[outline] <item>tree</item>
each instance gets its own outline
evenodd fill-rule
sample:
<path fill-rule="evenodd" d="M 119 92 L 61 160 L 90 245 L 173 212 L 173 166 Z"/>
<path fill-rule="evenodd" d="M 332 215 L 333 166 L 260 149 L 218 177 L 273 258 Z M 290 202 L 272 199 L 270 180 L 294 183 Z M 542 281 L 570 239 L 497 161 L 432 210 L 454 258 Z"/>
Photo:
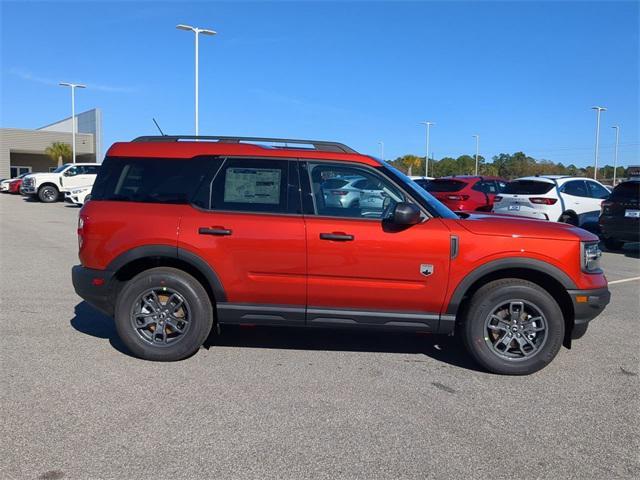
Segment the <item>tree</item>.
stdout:
<path fill-rule="evenodd" d="M 58 142 L 53 142 L 50 146 L 45 149 L 45 152 L 57 166 L 61 166 L 64 162 L 71 160 L 72 156 L 72 150 L 69 144 Z"/>

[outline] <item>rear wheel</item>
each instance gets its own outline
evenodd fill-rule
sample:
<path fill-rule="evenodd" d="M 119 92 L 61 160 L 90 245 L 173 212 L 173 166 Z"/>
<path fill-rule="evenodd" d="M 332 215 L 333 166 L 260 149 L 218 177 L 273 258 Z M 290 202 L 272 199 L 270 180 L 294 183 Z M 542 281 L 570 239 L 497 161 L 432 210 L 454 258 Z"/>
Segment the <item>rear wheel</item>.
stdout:
<path fill-rule="evenodd" d="M 624 242 L 613 238 L 605 238 L 604 240 L 604 244 L 608 250 L 620 250 L 624 247 Z"/>
<path fill-rule="evenodd" d="M 133 354 L 143 359 L 159 361 L 172 361 L 184 359 L 196 352 L 206 339 L 211 329 L 213 318 L 212 306 L 207 293 L 201 284 L 189 274 L 175 268 L 161 267 L 144 271 L 129 281 L 120 293 L 117 300 L 114 319 L 119 336 Z"/>
<path fill-rule="evenodd" d="M 560 217 L 559 221 L 563 223 L 566 223 L 574 226 L 578 226 L 579 223 L 577 215 L 571 212 L 564 212 Z"/>
<path fill-rule="evenodd" d="M 59 190 L 55 186 L 51 185 L 45 185 L 38 190 L 38 197 L 41 202 L 47 203 L 51 203 L 57 201 L 59 196 Z"/>
<path fill-rule="evenodd" d="M 561 347 L 564 336 L 565 325 L 562 313 L 558 305 L 548 292 L 534 283 L 519 279 L 501 279 L 485 285 L 475 293 L 468 308 L 463 327 L 463 338 L 467 349 L 476 361 L 490 372 L 502 374 L 524 375 L 533 373 L 543 368 L 553 360 Z"/>

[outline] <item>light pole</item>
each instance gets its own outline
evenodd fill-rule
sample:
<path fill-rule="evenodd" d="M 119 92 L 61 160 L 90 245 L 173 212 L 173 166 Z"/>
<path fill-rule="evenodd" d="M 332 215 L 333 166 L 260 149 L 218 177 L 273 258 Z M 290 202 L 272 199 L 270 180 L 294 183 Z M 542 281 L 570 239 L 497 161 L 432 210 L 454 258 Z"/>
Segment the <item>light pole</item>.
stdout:
<path fill-rule="evenodd" d="M 204 29 L 182 24 L 176 26 L 177 29 L 191 31 L 195 33 L 195 135 L 199 136 L 199 34 L 215 36 L 217 32 L 208 29 Z"/>
<path fill-rule="evenodd" d="M 381 151 L 381 158 L 384 162 L 384 143 L 383 141 L 379 141 L 378 144 L 380 145 Z"/>
<path fill-rule="evenodd" d="M 475 174 L 477 177 L 478 173 L 479 153 L 479 136 L 477 133 L 476 135 L 472 135 L 472 137 L 476 139 L 476 145 L 475 164 Z"/>
<path fill-rule="evenodd" d="M 596 110 L 597 114 L 596 130 L 595 147 L 595 156 L 594 175 L 594 179 L 597 179 L 597 174 L 599 154 L 599 141 L 600 119 L 600 115 L 602 111 L 606 111 L 606 107 L 595 106 L 591 109 Z"/>
<path fill-rule="evenodd" d="M 616 174 L 618 158 L 618 154 L 619 136 L 620 126 L 616 125 L 611 127 L 616 130 L 616 135 L 614 154 L 614 163 L 613 184 L 614 188 L 616 184 Z"/>
<path fill-rule="evenodd" d="M 76 131 L 75 108 L 75 88 L 86 88 L 86 86 L 82 84 L 77 84 L 65 82 L 60 82 L 59 85 L 61 86 L 70 87 L 71 91 L 71 95 L 72 115 L 71 119 L 72 121 L 72 162 L 76 164 Z"/>
<path fill-rule="evenodd" d="M 425 159 L 425 177 L 428 177 L 429 167 L 429 162 L 430 140 L 430 127 L 436 123 L 429 121 L 424 121 L 419 123 L 426 126 L 426 146 L 425 150 L 426 154 Z"/>

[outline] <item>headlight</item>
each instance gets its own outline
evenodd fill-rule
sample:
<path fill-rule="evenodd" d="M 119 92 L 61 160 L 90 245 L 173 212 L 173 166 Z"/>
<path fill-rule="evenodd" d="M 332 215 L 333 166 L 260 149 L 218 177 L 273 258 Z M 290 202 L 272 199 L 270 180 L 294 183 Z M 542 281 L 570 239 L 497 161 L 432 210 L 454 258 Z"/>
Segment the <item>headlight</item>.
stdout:
<path fill-rule="evenodd" d="M 588 273 L 601 273 L 602 271 L 600 267 L 600 258 L 602 254 L 601 250 L 599 248 L 598 243 L 581 243 L 581 267 L 583 272 Z"/>

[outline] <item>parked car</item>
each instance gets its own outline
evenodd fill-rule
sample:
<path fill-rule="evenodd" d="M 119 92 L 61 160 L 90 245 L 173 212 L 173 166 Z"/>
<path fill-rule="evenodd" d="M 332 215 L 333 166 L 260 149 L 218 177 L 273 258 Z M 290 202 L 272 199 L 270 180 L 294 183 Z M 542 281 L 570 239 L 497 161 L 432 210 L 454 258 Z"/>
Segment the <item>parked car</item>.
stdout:
<path fill-rule="evenodd" d="M 20 191 L 25 195 L 33 196 L 43 202 L 47 203 L 54 202 L 60 199 L 61 193 L 83 186 L 92 185 L 101 166 L 95 163 L 69 163 L 56 168 L 53 172 L 45 173 L 36 173 L 25 176 Z"/>
<path fill-rule="evenodd" d="M 273 139 L 269 142 L 287 147 L 256 144 L 268 140 L 254 138 L 149 136 L 111 146 L 92 190 L 92 199 L 81 208 L 77 228 L 80 264 L 72 268 L 74 289 L 82 298 L 113 317 L 119 337 L 133 354 L 149 360 L 175 361 L 193 354 L 219 325 L 240 324 L 398 330 L 460 335 L 475 361 L 493 373 L 529 374 L 549 364 L 562 346 L 585 334 L 589 322 L 605 309 L 610 297 L 606 279 L 599 265 L 598 237 L 574 226 L 485 214 L 457 215 L 392 166 L 338 143 Z M 383 209 L 374 217 L 361 208 L 326 203 L 322 182 L 335 177 L 362 177 L 384 191 Z"/>
<path fill-rule="evenodd" d="M 429 184 L 434 178 L 435 177 L 419 176 L 410 176 L 409 178 L 423 188 L 426 189 Z"/>
<path fill-rule="evenodd" d="M 494 199 L 493 212 L 567 223 L 577 226 L 582 226 L 591 221 L 597 223 L 597 217 L 602 201 L 609 196 L 609 191 L 600 183 L 592 179 L 568 176 L 548 175 L 550 176 L 533 176 L 520 178 L 508 183 L 503 192 Z"/>
<path fill-rule="evenodd" d="M 5 179 L 1 181 L 0 182 L 0 192 L 7 193 L 8 193 L 9 185 L 9 184 L 13 179 L 11 178 L 9 179 Z"/>
<path fill-rule="evenodd" d="M 386 196 L 381 186 L 372 179 L 359 176 L 338 176 L 340 175 L 321 181 L 320 187 L 325 203 L 329 207 L 336 207 L 342 209 L 358 209 L 362 212 L 364 216 L 374 216 L 380 213 L 383 208 L 383 203 Z"/>
<path fill-rule="evenodd" d="M 19 193 L 20 188 L 23 178 L 29 173 L 23 173 L 17 177 L 9 179 L 3 180 L 0 184 L 0 192 L 11 193 Z"/>
<path fill-rule="evenodd" d="M 426 190 L 447 206 L 454 211 L 491 211 L 495 196 L 505 188 L 506 180 L 497 177 L 487 176 L 451 176 L 434 179 L 423 186 Z"/>
<path fill-rule="evenodd" d="M 91 195 L 92 186 L 86 186 L 65 192 L 65 201 L 72 204 L 82 206 L 86 201 L 86 199 Z"/>
<path fill-rule="evenodd" d="M 599 219 L 600 228 L 602 237 L 607 248 L 613 250 L 621 249 L 625 242 L 640 242 L 640 177 L 639 179 L 623 182 L 617 185 L 608 199 L 603 202 Z"/>

